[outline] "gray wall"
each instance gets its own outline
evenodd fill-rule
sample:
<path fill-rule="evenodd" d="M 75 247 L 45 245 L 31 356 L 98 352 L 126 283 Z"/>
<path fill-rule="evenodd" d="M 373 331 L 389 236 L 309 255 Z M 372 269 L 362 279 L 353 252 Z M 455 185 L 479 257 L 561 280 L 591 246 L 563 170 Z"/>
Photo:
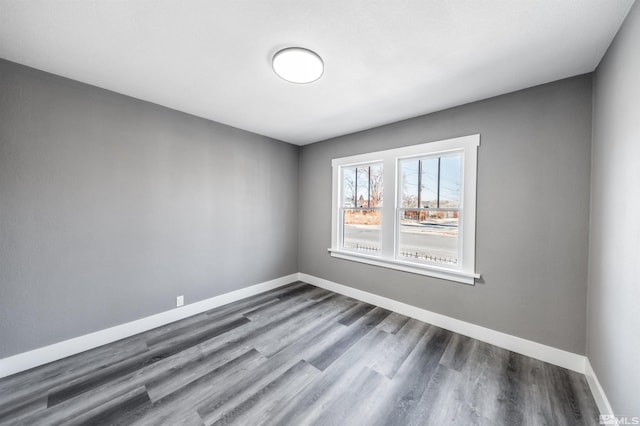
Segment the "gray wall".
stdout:
<path fill-rule="evenodd" d="M 596 71 L 594 81 L 594 104 L 589 278 L 588 343 L 587 353 L 593 368 L 616 414 L 640 416 L 640 313 L 640 69 L 640 5 L 637 1 Z"/>
<path fill-rule="evenodd" d="M 300 200 L 299 265 L 302 272 L 394 299 L 452 317 L 580 354 L 585 353 L 591 123 L 592 104 L 591 75 L 584 75 L 319 143 L 304 146 L 300 155 Z M 481 133 L 478 167 L 476 270 L 484 276 L 482 283 L 472 286 L 331 258 L 327 251 L 330 244 L 331 209 L 331 158 L 415 144 L 475 133 Z"/>
<path fill-rule="evenodd" d="M 175 308 L 175 296 L 182 294 L 189 303 L 297 272 L 297 233 L 298 147 L 0 60 L 0 358 Z"/>

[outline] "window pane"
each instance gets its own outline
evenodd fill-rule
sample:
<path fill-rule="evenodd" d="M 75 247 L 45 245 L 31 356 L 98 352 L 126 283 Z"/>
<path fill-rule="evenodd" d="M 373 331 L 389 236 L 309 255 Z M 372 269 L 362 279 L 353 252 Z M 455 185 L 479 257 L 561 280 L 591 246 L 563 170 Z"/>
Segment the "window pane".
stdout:
<path fill-rule="evenodd" d="M 371 254 L 380 254 L 381 250 L 381 221 L 382 215 L 380 210 L 356 209 L 345 209 L 343 213 L 343 247 L 348 249 L 360 251 Z"/>
<path fill-rule="evenodd" d="M 458 264 L 459 211 L 401 210 L 399 213 L 398 258 L 408 260 L 414 260 L 432 262 L 450 265 Z"/>
<path fill-rule="evenodd" d="M 421 159 L 422 167 L 422 177 L 421 205 L 418 207 L 425 208 L 434 208 L 438 207 L 438 157 Z"/>
<path fill-rule="evenodd" d="M 342 195 L 343 193 L 342 206 L 345 207 L 372 208 L 382 206 L 383 190 L 383 165 L 379 163 L 342 167 Z"/>
<path fill-rule="evenodd" d="M 458 154 L 456 155 L 441 157 L 440 172 L 440 208 L 456 208 L 460 207 L 461 170 L 461 156 Z"/>
<path fill-rule="evenodd" d="M 345 167 L 341 169 L 343 174 L 342 180 L 343 202 L 343 207 L 355 207 L 355 189 L 356 167 Z"/>
<path fill-rule="evenodd" d="M 401 190 L 401 197 L 398 204 L 403 208 L 416 208 L 418 201 L 418 184 L 419 160 L 415 159 L 400 160 L 400 168 Z"/>
<path fill-rule="evenodd" d="M 369 204 L 369 170 L 368 166 L 362 166 L 356 168 L 357 186 L 357 196 L 356 205 L 357 207 L 366 208 L 370 207 Z"/>
<path fill-rule="evenodd" d="M 382 207 L 383 203 L 383 164 L 372 164 L 370 167 L 370 183 L 371 181 L 370 190 L 370 207 Z"/>

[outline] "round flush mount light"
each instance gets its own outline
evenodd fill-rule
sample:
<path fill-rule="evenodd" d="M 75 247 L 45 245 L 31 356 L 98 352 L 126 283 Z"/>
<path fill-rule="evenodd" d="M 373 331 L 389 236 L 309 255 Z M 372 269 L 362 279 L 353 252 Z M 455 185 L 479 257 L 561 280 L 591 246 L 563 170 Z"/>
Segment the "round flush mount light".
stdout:
<path fill-rule="evenodd" d="M 289 82 L 302 84 L 314 82 L 322 76 L 324 68 L 324 64 L 320 56 L 311 50 L 299 47 L 291 47 L 280 50 L 274 55 L 272 63 L 273 68 L 276 74 L 283 79 Z"/>

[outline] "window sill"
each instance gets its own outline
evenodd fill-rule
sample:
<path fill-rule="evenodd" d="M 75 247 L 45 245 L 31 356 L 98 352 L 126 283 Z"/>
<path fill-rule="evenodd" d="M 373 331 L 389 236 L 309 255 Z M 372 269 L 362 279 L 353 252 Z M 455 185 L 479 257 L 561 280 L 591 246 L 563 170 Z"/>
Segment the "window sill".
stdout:
<path fill-rule="evenodd" d="M 332 257 L 353 261 L 396 270 L 448 280 L 470 285 L 475 285 L 475 279 L 479 279 L 480 275 L 475 273 L 471 273 L 428 265 L 419 265 L 394 259 L 388 259 L 349 251 L 329 248 L 328 250 Z"/>

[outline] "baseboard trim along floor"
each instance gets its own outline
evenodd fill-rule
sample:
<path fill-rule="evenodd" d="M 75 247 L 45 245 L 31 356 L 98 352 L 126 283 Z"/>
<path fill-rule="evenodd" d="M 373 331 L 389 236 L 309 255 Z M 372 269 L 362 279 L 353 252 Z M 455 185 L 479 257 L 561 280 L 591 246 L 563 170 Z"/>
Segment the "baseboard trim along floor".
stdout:
<path fill-rule="evenodd" d="M 441 425 L 445 424 L 554 425 L 597 426 L 600 413 L 583 374 L 519 354 L 302 281 L 296 282 L 222 306 L 173 323 L 0 380 L 0 424 L 50 425 L 55 424 L 189 425 L 310 424 L 355 426 L 370 425 Z"/>
<path fill-rule="evenodd" d="M 599 410 L 601 415 L 613 416 L 615 414 L 603 389 L 594 371 L 588 358 L 585 358 L 585 374 L 588 384 Z"/>
<path fill-rule="evenodd" d="M 0 360 L 0 378 L 4 377 L 42 365 L 144 332 L 209 310 L 235 301 L 268 291 L 291 283 L 298 280 L 298 274 L 294 273 L 286 276 L 249 286 L 244 288 L 163 312 L 137 320 L 88 334 L 5 358 Z"/>
<path fill-rule="evenodd" d="M 307 283 L 372 304 L 433 325 L 515 352 L 565 368 L 585 374 L 585 357 L 583 356 L 521 338 L 430 311 L 388 298 L 360 290 L 313 276 L 301 273 L 299 279 Z"/>
<path fill-rule="evenodd" d="M 359 300 L 436 326 L 457 333 L 527 356 L 584 374 L 601 414 L 613 414 L 607 398 L 587 358 L 583 356 L 443 315 L 378 295 L 350 287 L 304 273 L 295 273 L 217 296 L 127 323 L 5 358 L 0 360 L 0 378 L 20 372 L 125 338 L 204 312 L 223 305 L 286 285 L 297 280 Z"/>
<path fill-rule="evenodd" d="M 584 374 L 601 414 L 613 415 L 613 411 L 593 369 L 592 369 L 587 357 L 511 335 L 433 312 L 378 295 L 303 273 L 298 273 L 299 280 L 340 294 L 354 298 L 445 329 L 524 355 Z"/>

